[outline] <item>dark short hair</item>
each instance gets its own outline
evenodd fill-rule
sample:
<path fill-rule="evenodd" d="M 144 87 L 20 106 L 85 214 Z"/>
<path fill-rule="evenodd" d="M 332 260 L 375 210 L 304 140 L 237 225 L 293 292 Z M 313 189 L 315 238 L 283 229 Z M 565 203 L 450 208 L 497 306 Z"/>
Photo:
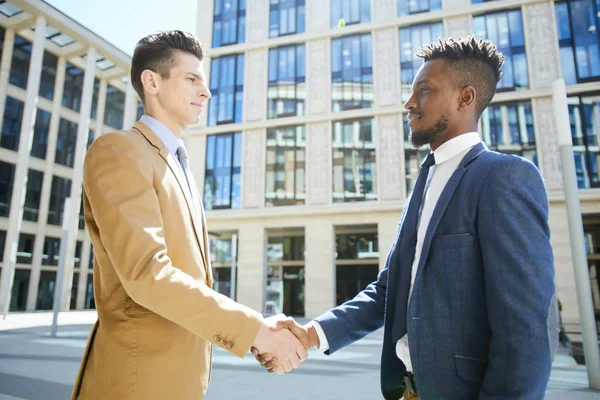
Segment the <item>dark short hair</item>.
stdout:
<path fill-rule="evenodd" d="M 197 37 L 189 33 L 178 30 L 171 30 L 151 34 L 141 39 L 136 45 L 132 59 L 131 74 L 131 82 L 133 87 L 138 94 L 143 103 L 145 103 L 143 85 L 141 79 L 141 73 L 147 69 L 159 74 L 162 78 L 168 78 L 176 57 L 178 51 L 185 52 L 194 55 L 202 62 L 205 57 L 205 52 L 203 44 L 199 41 Z"/>
<path fill-rule="evenodd" d="M 497 84 L 502 76 L 502 67 L 504 60 L 504 56 L 490 40 L 475 39 L 472 35 L 467 37 L 455 40 L 451 38 L 440 39 L 439 42 L 424 46 L 417 55 L 426 62 L 432 60 L 441 59 L 445 60 L 444 71 L 449 73 L 456 87 L 461 88 L 468 86 L 474 87 L 477 95 L 476 102 L 476 110 L 478 118 L 489 104 L 495 93 Z"/>

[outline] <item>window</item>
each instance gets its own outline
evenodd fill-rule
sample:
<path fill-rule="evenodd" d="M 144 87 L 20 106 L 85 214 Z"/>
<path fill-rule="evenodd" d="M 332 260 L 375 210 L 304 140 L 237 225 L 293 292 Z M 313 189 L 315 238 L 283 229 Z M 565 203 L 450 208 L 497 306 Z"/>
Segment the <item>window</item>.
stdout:
<path fill-rule="evenodd" d="M 4 252 L 5 248 L 6 232 L 7 231 L 1 230 L 0 231 L 0 262 L 4 261 L 3 260 Z"/>
<path fill-rule="evenodd" d="M 339 121 L 333 123 L 333 202 L 347 202 L 377 199 L 377 187 L 375 141 L 372 126 L 373 118 L 357 120 Z"/>
<path fill-rule="evenodd" d="M 269 37 L 272 38 L 293 34 L 301 33 L 305 32 L 305 0 L 270 0 L 270 22 Z"/>
<path fill-rule="evenodd" d="M 245 43 L 246 15 L 246 0 L 215 0 L 214 7 L 213 38 L 213 43 L 212 47 L 215 48 L 228 45 Z"/>
<path fill-rule="evenodd" d="M 306 90 L 305 85 L 305 45 L 292 45 L 269 50 L 269 65 L 268 108 L 268 119 L 291 116 L 300 116 L 304 115 Z"/>
<path fill-rule="evenodd" d="M 377 275 L 379 271 L 378 264 L 379 255 L 377 229 L 377 225 L 368 225 L 366 226 L 356 226 L 336 227 L 336 302 L 338 306 L 351 299 L 377 279 Z"/>
<path fill-rule="evenodd" d="M 40 171 L 29 169 L 27 183 L 27 189 L 23 213 L 23 219 L 30 221 L 37 222 L 38 218 L 42 187 L 43 177 L 44 173 Z"/>
<path fill-rule="evenodd" d="M 77 272 L 73 272 L 72 281 L 71 291 L 70 302 L 70 308 L 68 309 L 72 310 L 76 309 L 77 297 L 78 288 L 79 280 L 79 273 Z"/>
<path fill-rule="evenodd" d="M 32 48 L 32 44 L 26 40 L 15 34 L 14 41 L 14 45 L 9 79 L 9 83 L 26 90 L 28 79 L 28 74 Z"/>
<path fill-rule="evenodd" d="M 60 244 L 61 240 L 60 238 L 46 237 L 45 239 L 42 258 L 42 265 L 51 266 L 58 266 L 59 261 L 60 249 Z"/>
<path fill-rule="evenodd" d="M 109 85 L 107 88 L 104 121 L 105 124 L 119 130 L 123 128 L 123 121 L 125 98 L 125 94 L 117 89 Z"/>
<path fill-rule="evenodd" d="M 40 279 L 38 289 L 38 294 L 36 308 L 38 310 L 51 310 L 53 306 L 54 298 L 54 291 L 56 284 L 56 271 L 51 271 L 43 270 L 40 274 Z"/>
<path fill-rule="evenodd" d="M 0 162 L 0 217 L 8 217 L 10 209 L 11 200 L 13 184 L 14 180 L 15 169 L 15 165 L 1 161 Z"/>
<path fill-rule="evenodd" d="M 89 148 L 95 139 L 95 131 L 91 129 L 90 129 L 88 133 L 88 139 L 87 141 L 86 150 L 89 149 Z"/>
<path fill-rule="evenodd" d="M 55 163 L 63 165 L 72 168 L 74 164 L 74 160 L 77 135 L 77 124 L 61 118 L 60 121 L 57 140 L 55 156 Z"/>
<path fill-rule="evenodd" d="M 65 199 L 70 196 L 71 186 L 71 180 L 63 178 L 57 176 L 53 176 L 49 206 L 47 223 L 53 225 L 61 225 L 63 216 Z"/>
<path fill-rule="evenodd" d="M 82 92 L 84 75 L 84 71 L 69 63 L 67 63 L 64 84 L 62 105 L 75 111 L 79 111 L 80 109 Z"/>
<path fill-rule="evenodd" d="M 567 84 L 573 84 L 600 79 L 600 40 L 597 29 L 599 20 L 598 15 L 599 10 L 598 1 L 586 0 L 573 0 L 568 2 L 555 3 L 561 62 L 564 79 Z"/>
<path fill-rule="evenodd" d="M 58 58 L 53 54 L 48 52 L 44 52 L 40 82 L 39 95 L 49 100 L 53 100 L 54 92 L 54 87 L 56 78 Z"/>
<path fill-rule="evenodd" d="M 331 28 L 336 28 L 341 20 L 343 19 L 346 25 L 371 22 L 370 4 L 371 0 L 331 0 Z"/>
<path fill-rule="evenodd" d="M 372 67 L 372 59 L 371 34 L 365 34 L 363 35 L 356 35 L 339 38 L 332 40 L 332 107 L 334 112 L 351 109 L 372 107 L 373 97 L 372 88 L 373 84 Z"/>
<path fill-rule="evenodd" d="M 16 263 L 21 264 L 32 264 L 32 257 L 34 249 L 35 235 L 21 233 L 19 236 L 18 248 L 17 253 Z"/>
<path fill-rule="evenodd" d="M 267 131 L 266 179 L 266 189 L 265 198 L 267 206 L 287 205 L 304 204 L 306 199 L 305 188 L 306 160 L 306 139 L 304 126 L 271 129 Z"/>
<path fill-rule="evenodd" d="M 15 269 L 10 306 L 9 311 L 25 311 L 28 293 L 29 283 L 31 271 L 26 269 L 17 268 Z"/>
<path fill-rule="evenodd" d="M 208 136 L 207 141 L 206 164 L 204 195 L 204 205 L 207 210 L 218 209 L 240 208 L 240 187 L 242 139 L 241 133 L 228 133 L 230 134 L 212 135 Z"/>
<path fill-rule="evenodd" d="M 441 0 L 421 0 L 417 1 L 407 0 L 398 0 L 398 15 L 401 16 L 412 14 L 427 12 L 441 9 Z"/>
<path fill-rule="evenodd" d="M 19 143 L 21 125 L 23 114 L 24 103 L 9 96 L 7 96 L 5 106 L 5 111 L 3 120 L 2 131 L 0 138 L 0 147 L 15 151 L 17 151 Z"/>
<path fill-rule="evenodd" d="M 89 273 L 88 276 L 87 284 L 86 289 L 86 295 L 85 300 L 84 309 L 95 309 L 95 303 L 93 285 L 93 273 Z"/>
<path fill-rule="evenodd" d="M 577 179 L 579 188 L 591 188 L 600 187 L 600 178 L 598 170 L 598 164 L 600 157 L 600 153 L 598 136 L 600 133 L 600 95 L 591 96 L 569 97 L 568 99 L 575 163 Z"/>
<path fill-rule="evenodd" d="M 74 258 L 74 268 L 80 268 L 81 266 L 81 258 L 82 246 L 84 244 L 80 241 L 76 241 L 76 244 Z"/>
<path fill-rule="evenodd" d="M 527 89 L 529 85 L 527 69 L 521 11 L 519 10 L 494 13 L 473 17 L 473 25 L 476 38 L 483 38 L 491 40 L 505 56 L 505 61 L 502 69 L 503 74 L 501 79 L 497 86 L 497 91 L 507 91 L 512 90 Z"/>
<path fill-rule="evenodd" d="M 231 55 L 213 59 L 211 63 L 210 89 L 213 97 L 209 103 L 209 108 L 208 125 L 211 126 L 228 123 L 239 123 L 242 119 L 242 108 L 244 81 L 244 54 L 239 55 Z"/>
<path fill-rule="evenodd" d="M 51 115 L 49 112 L 39 109 L 38 109 L 35 123 L 34 128 L 34 133 L 32 145 L 31 150 L 31 155 L 38 158 L 45 159 L 46 155 Z"/>
<path fill-rule="evenodd" d="M 232 250 L 232 243 L 231 234 L 223 233 L 219 233 L 217 238 L 211 236 L 209 239 L 213 272 L 214 283 L 213 284 L 213 289 L 222 294 L 229 297 L 232 297 L 231 288 L 231 280 Z"/>
<path fill-rule="evenodd" d="M 288 230 L 268 232 L 268 240 L 266 253 L 267 261 L 266 314 L 283 313 L 287 315 L 304 316 L 304 296 L 305 274 L 304 261 L 305 239 L 303 230 Z"/>
<path fill-rule="evenodd" d="M 80 205 L 78 223 L 78 229 L 83 230 L 85 226 L 84 212 L 83 197 L 83 190 L 80 199 Z"/>
<path fill-rule="evenodd" d="M 528 159 L 537 165 L 537 160 L 536 145 L 534 131 L 532 110 L 529 102 L 522 103 L 513 103 L 498 105 L 490 105 L 483 113 L 481 119 L 482 132 L 483 140 L 490 149 L 504 153 L 519 155 Z"/>
<path fill-rule="evenodd" d="M 399 30 L 400 55 L 401 85 L 402 99 L 404 103 L 410 98 L 412 91 L 412 86 L 414 78 L 423 61 L 417 54 L 423 46 L 434 42 L 443 37 L 443 27 L 441 22 L 406 27 Z"/>

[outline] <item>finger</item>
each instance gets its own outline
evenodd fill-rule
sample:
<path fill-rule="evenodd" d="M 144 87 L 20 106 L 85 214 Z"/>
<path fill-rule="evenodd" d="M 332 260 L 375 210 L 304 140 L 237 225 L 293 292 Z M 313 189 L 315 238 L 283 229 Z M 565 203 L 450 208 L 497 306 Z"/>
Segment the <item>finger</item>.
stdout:
<path fill-rule="evenodd" d="M 259 352 L 257 348 L 253 347 L 251 347 L 251 351 L 253 355 L 254 354 L 256 357 L 259 353 Z"/>
<path fill-rule="evenodd" d="M 293 368 L 293 367 L 292 363 L 290 359 L 287 360 L 281 364 L 285 372 L 291 372 Z"/>
<path fill-rule="evenodd" d="M 301 361 L 303 361 L 307 359 L 308 357 L 308 353 L 304 345 L 300 344 L 299 346 L 296 346 L 296 353 L 300 360 Z"/>
<path fill-rule="evenodd" d="M 285 370 L 281 365 L 277 367 L 273 372 L 278 375 L 283 375 L 285 372 Z"/>
<path fill-rule="evenodd" d="M 292 364 L 292 368 L 296 369 L 297 368 L 300 366 L 300 362 L 301 362 L 300 358 L 296 355 L 295 354 L 291 356 L 290 360 Z"/>
<path fill-rule="evenodd" d="M 290 317 L 285 320 L 281 321 L 279 321 L 274 325 L 269 328 L 274 331 L 278 331 L 285 328 L 286 329 L 290 330 L 296 327 L 296 323 L 294 319 Z"/>
<path fill-rule="evenodd" d="M 262 366 L 266 366 L 264 365 L 269 362 L 273 362 L 273 357 L 269 354 L 265 354 L 267 355 L 261 355 L 259 361 Z"/>
<path fill-rule="evenodd" d="M 269 369 L 276 368 L 279 366 L 279 362 L 275 359 L 273 360 L 268 362 L 262 365 L 264 368 Z"/>

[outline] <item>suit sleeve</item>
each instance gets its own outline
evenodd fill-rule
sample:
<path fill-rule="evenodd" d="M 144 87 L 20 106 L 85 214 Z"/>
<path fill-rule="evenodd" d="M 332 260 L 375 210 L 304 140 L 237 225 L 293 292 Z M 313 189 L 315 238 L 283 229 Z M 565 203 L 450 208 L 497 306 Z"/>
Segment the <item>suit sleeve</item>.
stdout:
<path fill-rule="evenodd" d="M 136 303 L 173 322 L 209 341 L 218 335 L 234 343 L 234 347 L 228 350 L 241 357 L 246 354 L 257 334 L 262 322 L 262 316 L 253 310 L 237 303 L 206 286 L 205 282 L 198 281 L 172 264 L 165 242 L 161 209 L 153 184 L 155 180 L 154 171 L 150 163 L 128 137 L 122 134 L 108 134 L 98 139 L 89 150 L 84 165 L 84 190 L 90 206 L 93 220 L 99 230 L 102 243 L 126 292 Z"/>
<path fill-rule="evenodd" d="M 558 343 L 557 304 L 555 294 L 553 258 L 548 221 L 548 198 L 541 176 L 534 165 L 520 158 L 508 156 L 492 170 L 483 186 L 478 208 L 478 231 L 482 253 L 489 325 L 492 331 L 488 357 L 488 364 L 479 399 L 542 399 L 548 383 L 552 360 Z"/>

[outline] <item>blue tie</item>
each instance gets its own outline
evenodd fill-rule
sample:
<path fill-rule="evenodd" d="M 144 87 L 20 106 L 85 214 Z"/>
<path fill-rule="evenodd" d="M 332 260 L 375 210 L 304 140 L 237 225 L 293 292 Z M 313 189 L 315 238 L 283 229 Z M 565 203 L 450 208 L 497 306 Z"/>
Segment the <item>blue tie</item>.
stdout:
<path fill-rule="evenodd" d="M 419 215 L 423 198 L 429 170 L 431 166 L 435 164 L 434 154 L 430 153 L 422 164 L 416 184 L 412 194 L 407 212 L 403 222 L 401 235 L 398 252 L 399 250 L 398 264 L 394 267 L 399 269 L 398 279 L 398 283 L 397 287 L 388 287 L 388 290 L 399 290 L 396 294 L 395 316 L 402 316 L 402 318 L 394 318 L 392 329 L 392 339 L 394 344 L 407 333 L 407 322 L 406 313 L 409 295 L 411 280 L 412 265 L 414 261 L 417 239 Z"/>

